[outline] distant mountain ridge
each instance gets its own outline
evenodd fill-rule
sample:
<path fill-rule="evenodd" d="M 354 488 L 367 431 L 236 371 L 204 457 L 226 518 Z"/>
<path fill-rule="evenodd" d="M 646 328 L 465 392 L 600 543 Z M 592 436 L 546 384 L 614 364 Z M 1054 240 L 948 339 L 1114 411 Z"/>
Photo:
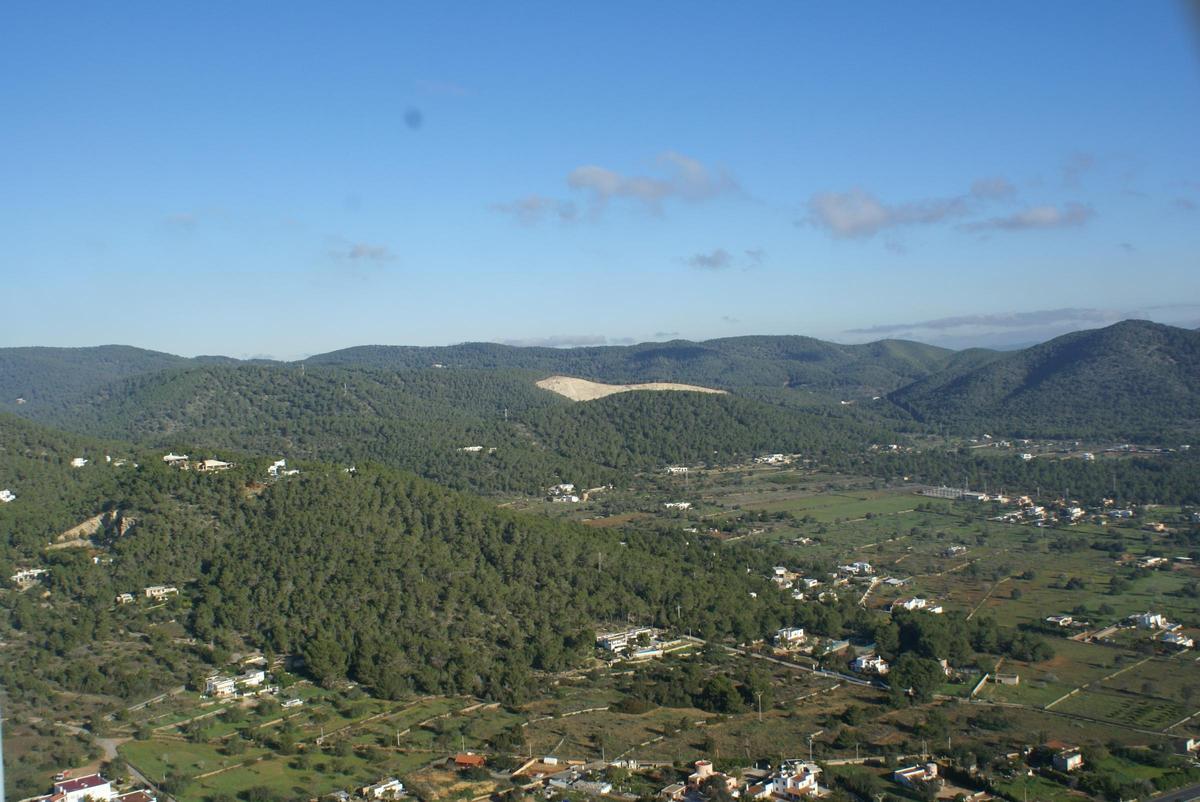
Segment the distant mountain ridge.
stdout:
<path fill-rule="evenodd" d="M 491 343 L 470 343 L 440 347 L 392 346 L 360 346 L 308 357 L 306 363 L 391 369 L 423 368 L 438 364 L 449 367 L 525 369 L 615 383 L 673 382 L 706 385 L 729 390 L 750 387 L 781 387 L 843 393 L 853 398 L 881 394 L 937 371 L 956 359 L 956 351 L 909 341 L 885 340 L 859 345 L 844 345 L 801 336 L 747 336 L 695 342 L 686 340 L 565 349 L 511 346 Z"/>
<path fill-rule="evenodd" d="M 1075 332 L 1020 351 L 997 355 L 981 365 L 967 365 L 937 373 L 891 393 L 888 398 L 921 421 L 955 428 L 984 427 L 1015 435 L 1076 437 L 1086 432 L 1126 438 L 1151 440 L 1192 435 L 1200 430 L 1200 332 L 1145 321 L 1129 320 L 1100 329 Z"/>
<path fill-rule="evenodd" d="M 897 339 L 847 346 L 799 336 L 761 336 L 565 349 L 474 343 L 446 346 L 359 346 L 288 363 L 213 357 L 188 358 L 124 346 L 77 349 L 33 348 L 0 349 L 0 410 L 84 432 L 123 438 L 133 431 L 164 437 L 175 427 L 230 432 L 251 416 L 261 424 L 263 411 L 286 400 L 286 418 L 314 422 L 325 409 L 352 429 L 375 415 L 396 423 L 411 415 L 426 422 L 436 420 L 460 439 L 504 411 L 547 407 L 533 383 L 555 374 L 619 385 L 670 382 L 715 388 L 797 413 L 808 408 L 842 409 L 871 426 L 1072 438 L 1098 436 L 1142 441 L 1183 442 L 1200 434 L 1200 332 L 1144 321 L 1126 321 L 1103 329 L 1075 332 L 1020 351 L 951 350 Z M 361 391 L 351 427 L 341 390 Z M 308 368 L 315 382 L 297 384 L 293 377 Z M 220 387 L 233 388 L 233 395 L 222 398 Z M 351 430 L 338 439 L 353 443 Z"/>

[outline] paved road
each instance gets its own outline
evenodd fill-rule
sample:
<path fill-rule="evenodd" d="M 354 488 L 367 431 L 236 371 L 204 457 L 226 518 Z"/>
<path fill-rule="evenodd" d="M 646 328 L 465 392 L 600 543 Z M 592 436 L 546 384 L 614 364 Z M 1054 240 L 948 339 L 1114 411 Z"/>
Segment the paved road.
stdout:
<path fill-rule="evenodd" d="M 1200 785 L 1194 785 L 1185 788 L 1170 792 L 1160 796 L 1152 797 L 1151 802 L 1188 802 L 1194 799 L 1200 798 Z"/>

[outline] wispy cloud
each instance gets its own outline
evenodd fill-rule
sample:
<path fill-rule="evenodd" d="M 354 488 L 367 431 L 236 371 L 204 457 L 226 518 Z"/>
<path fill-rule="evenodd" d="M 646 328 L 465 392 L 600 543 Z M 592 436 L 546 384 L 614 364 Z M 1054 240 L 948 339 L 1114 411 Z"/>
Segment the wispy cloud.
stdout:
<path fill-rule="evenodd" d="M 553 335 L 549 336 L 498 340 L 502 344 L 521 347 L 546 347 L 563 348 L 593 346 L 600 346 L 610 344 L 610 339 L 603 335 Z"/>
<path fill-rule="evenodd" d="M 1097 159 L 1095 155 L 1087 152 L 1076 152 L 1064 160 L 1061 171 L 1063 185 L 1072 189 L 1078 188 L 1084 175 L 1096 168 L 1097 164 Z"/>
<path fill-rule="evenodd" d="M 1178 197 L 1173 200 L 1172 204 L 1175 209 L 1180 211 L 1191 212 L 1197 210 L 1197 202 L 1191 199 L 1184 197 Z"/>
<path fill-rule="evenodd" d="M 490 208 L 495 211 L 510 215 L 519 222 L 525 225 L 532 225 L 548 218 L 555 218 L 563 222 L 569 222 L 577 219 L 577 208 L 574 202 L 567 200 L 561 200 L 534 194 L 509 202 L 492 204 Z"/>
<path fill-rule="evenodd" d="M 719 248 L 707 253 L 698 253 L 685 260 L 688 265 L 696 269 L 717 271 L 727 269 L 733 266 L 733 256 L 723 248 Z"/>
<path fill-rule="evenodd" d="M 982 203 L 1006 198 L 1015 194 L 1016 189 L 1008 180 L 1001 177 L 987 177 L 976 180 L 967 192 L 956 196 L 891 203 L 860 187 L 856 187 L 844 192 L 828 192 L 813 194 L 807 203 L 808 215 L 802 222 L 822 228 L 835 237 L 850 239 L 871 237 L 883 230 L 909 226 L 936 224 L 969 214 Z"/>
<path fill-rule="evenodd" d="M 739 258 L 724 248 L 719 247 L 707 252 L 697 253 L 683 260 L 685 264 L 696 270 L 709 271 L 720 271 L 740 267 L 744 270 L 760 267 L 765 263 L 766 251 L 760 248 L 745 249 Z"/>
<path fill-rule="evenodd" d="M 349 260 L 353 262 L 384 262 L 394 260 L 395 256 L 388 246 L 359 242 L 355 242 L 331 251 L 330 255 L 335 258 Z"/>
<path fill-rule="evenodd" d="M 709 168 L 696 160 L 675 152 L 665 152 L 657 160 L 661 175 L 656 176 L 640 175 L 627 175 L 605 167 L 594 165 L 585 165 L 572 170 L 566 179 L 569 188 L 586 193 L 593 208 L 599 210 L 614 199 L 630 199 L 640 202 L 653 211 L 658 212 L 662 202 L 671 197 L 691 201 L 700 201 L 738 190 L 738 184 L 726 171 Z"/>
<path fill-rule="evenodd" d="M 417 90 L 428 95 L 454 97 L 464 97 L 472 93 L 464 86 L 453 81 L 433 80 L 417 80 L 413 83 Z"/>
<path fill-rule="evenodd" d="M 700 202 L 723 195 L 741 192 L 737 182 L 726 170 L 711 167 L 677 152 L 669 151 L 660 155 L 656 161 L 657 173 L 652 175 L 628 174 L 603 166 L 592 164 L 576 167 L 567 174 L 565 181 L 568 188 L 582 196 L 592 217 L 598 217 L 613 201 L 630 201 L 655 214 L 660 214 L 668 200 Z M 518 200 L 493 204 L 492 210 L 514 215 L 520 222 L 531 223 L 553 216 L 563 220 L 575 220 L 576 206 L 572 200 L 532 194 Z"/>
<path fill-rule="evenodd" d="M 681 334 L 677 331 L 660 331 L 654 333 L 654 339 L 676 338 Z"/>
<path fill-rule="evenodd" d="M 984 327 L 992 329 L 1017 329 L 1064 323 L 1104 323 L 1121 318 L 1115 311 L 1086 308 L 1061 308 L 1059 309 L 991 314 L 977 314 L 946 317 L 907 323 L 885 324 L 847 330 L 847 333 L 879 335 L 922 330 L 943 332 L 958 329 Z"/>
<path fill-rule="evenodd" d="M 1077 330 L 1103 327 L 1127 319 L 1147 319 L 1174 325 L 1189 325 L 1200 309 L 1200 303 L 1176 303 L 1119 309 L 1077 308 L 1073 307 L 1044 310 L 952 316 L 905 323 L 884 324 L 846 330 L 844 334 L 859 340 L 892 337 L 910 339 L 957 348 L 981 346 L 1003 348 L 1021 346 L 1043 341 Z"/>
<path fill-rule="evenodd" d="M 168 215 L 165 219 L 166 224 L 173 228 L 183 230 L 191 230 L 195 228 L 199 221 L 199 217 L 195 213 L 189 212 L 181 212 Z"/>
<path fill-rule="evenodd" d="M 1029 207 L 1010 215 L 996 217 L 959 226 L 963 230 L 972 232 L 1037 230 L 1066 228 L 1084 225 L 1096 214 L 1091 207 L 1083 204 L 1071 202 L 1060 207 L 1049 205 Z"/>

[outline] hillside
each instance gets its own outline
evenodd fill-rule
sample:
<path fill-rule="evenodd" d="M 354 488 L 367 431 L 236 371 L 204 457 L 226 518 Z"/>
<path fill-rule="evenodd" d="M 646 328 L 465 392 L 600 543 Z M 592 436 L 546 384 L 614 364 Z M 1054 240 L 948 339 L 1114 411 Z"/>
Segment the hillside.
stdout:
<path fill-rule="evenodd" d="M 1200 333 L 1145 321 L 1127 321 L 1102 329 L 1071 333 L 1028 349 L 996 356 L 981 365 L 967 364 L 935 374 L 889 394 L 892 401 L 923 422 L 967 431 L 1024 436 L 1081 437 L 1100 436 L 1162 441 L 1191 438 L 1200 432 Z"/>
<path fill-rule="evenodd" d="M 351 464 L 375 460 L 459 489 L 536 494 L 560 480 L 592 485 L 611 483 L 624 474 L 678 460 L 732 460 L 763 451 L 861 452 L 869 443 L 890 441 L 886 430 L 827 409 L 795 410 L 719 393 L 622 393 L 581 406 L 535 384 L 536 373 L 510 370 L 392 370 L 329 367 L 236 365 L 195 367 L 126 379 L 43 419 L 49 424 L 162 449 L 201 447 Z"/>
<path fill-rule="evenodd" d="M 907 341 L 882 341 L 861 345 L 842 345 L 800 336 L 750 336 L 695 342 L 680 340 L 662 343 L 565 349 L 508 346 L 489 343 L 472 343 L 443 347 L 362 346 L 310 357 L 308 364 L 365 366 L 392 369 L 427 367 L 437 364 L 458 368 L 519 369 L 574 376 L 612 383 L 676 382 L 736 390 L 786 387 L 820 391 L 834 396 L 867 397 L 890 391 L 942 368 L 955 353 L 949 350 Z"/>
<path fill-rule="evenodd" d="M 104 385 L 124 378 L 151 373 L 188 364 L 188 359 L 170 354 L 121 345 L 107 345 L 98 347 L 76 348 L 26 347 L 0 349 L 0 410 L 26 412 L 26 408 L 52 407 L 82 396 Z M 19 398 L 24 400 L 24 404 L 16 403 Z"/>

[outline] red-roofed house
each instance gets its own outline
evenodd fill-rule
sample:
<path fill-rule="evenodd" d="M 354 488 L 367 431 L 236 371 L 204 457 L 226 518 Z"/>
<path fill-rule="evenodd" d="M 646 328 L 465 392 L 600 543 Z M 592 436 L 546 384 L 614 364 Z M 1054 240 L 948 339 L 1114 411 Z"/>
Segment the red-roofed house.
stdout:
<path fill-rule="evenodd" d="M 455 765 L 460 768 L 475 768 L 482 767 L 486 764 L 486 760 L 485 756 L 472 753 L 460 753 L 455 755 L 454 760 Z"/>
<path fill-rule="evenodd" d="M 54 784 L 54 793 L 52 798 L 62 795 L 62 802 L 82 802 L 86 799 L 96 800 L 100 802 L 110 802 L 113 796 L 112 783 L 98 774 L 92 774 L 72 779 L 63 780 Z"/>

